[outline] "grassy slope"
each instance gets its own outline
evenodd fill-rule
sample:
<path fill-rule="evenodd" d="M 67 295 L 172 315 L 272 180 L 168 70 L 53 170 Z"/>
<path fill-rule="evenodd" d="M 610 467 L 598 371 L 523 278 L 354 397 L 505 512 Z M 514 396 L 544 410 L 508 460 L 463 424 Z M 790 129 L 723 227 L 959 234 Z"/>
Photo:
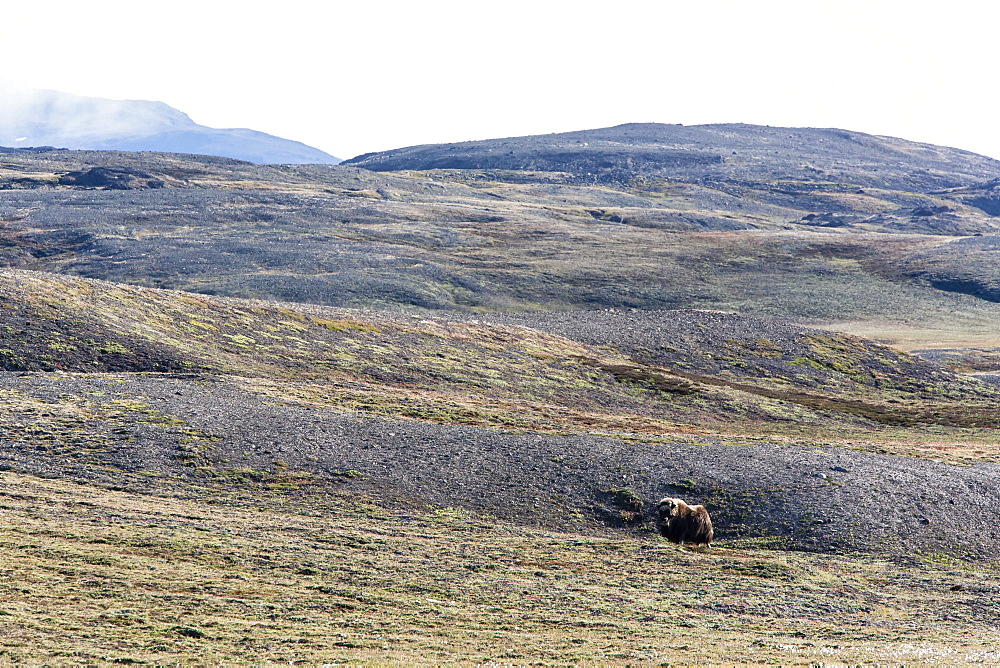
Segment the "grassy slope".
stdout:
<path fill-rule="evenodd" d="M 0 332 L 0 360 L 7 369 L 84 371 L 207 371 L 239 377 L 245 387 L 277 398 L 390 417 L 544 431 L 650 436 L 709 430 L 855 438 L 882 428 L 886 437 L 920 438 L 906 427 L 940 425 L 973 442 L 989 437 L 996 425 L 999 390 L 850 336 L 784 326 L 776 343 L 764 337 L 770 321 L 745 322 L 734 316 L 667 312 L 651 318 L 675 329 L 651 344 L 658 352 L 644 353 L 641 346 L 595 338 L 585 343 L 511 323 L 507 325 L 235 301 L 26 272 L 0 273 L 0 305 L 6 321 Z M 608 312 L 591 318 L 615 317 Z"/>
<path fill-rule="evenodd" d="M 993 566 L 932 555 L 901 560 L 777 552 L 732 542 L 724 549 L 693 551 L 650 540 L 596 538 L 520 528 L 446 509 L 428 513 L 401 513 L 346 497 L 314 508 L 259 496 L 249 507 L 220 496 L 199 501 L 144 496 L 6 473 L 0 477 L 0 569 L 3 573 L 0 636 L 0 660 L 31 664 L 284 662 L 518 663 L 577 664 L 765 662 L 962 663 L 997 661 L 996 572 Z"/>

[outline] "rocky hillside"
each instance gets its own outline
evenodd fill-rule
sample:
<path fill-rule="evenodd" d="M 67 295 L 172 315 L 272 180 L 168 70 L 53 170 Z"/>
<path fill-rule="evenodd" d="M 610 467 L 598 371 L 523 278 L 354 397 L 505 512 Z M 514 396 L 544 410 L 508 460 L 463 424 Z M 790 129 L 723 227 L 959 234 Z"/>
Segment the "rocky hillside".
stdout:
<path fill-rule="evenodd" d="M 1000 386 L 970 373 L 997 369 L 999 306 L 993 298 L 994 184 L 985 163 L 942 149 L 915 150 L 913 165 L 938 165 L 907 183 L 782 181 L 791 154 L 712 180 L 737 158 L 715 138 L 716 162 L 635 158 L 598 174 L 590 157 L 526 163 L 532 170 L 471 167 L 380 172 L 357 167 L 256 165 L 224 158 L 118 152 L 0 150 L 0 542 L 6 555 L 0 587 L 0 664 L 382 662 L 609 664 L 699 662 L 995 662 L 1000 450 Z M 716 527 L 711 548 L 672 546 L 654 532 L 652 508 L 665 495 L 707 505 Z M 893 176 L 891 153 L 904 145 L 861 139 L 857 162 L 826 156 L 822 169 L 853 169 L 858 179 Z M 931 345 L 917 357 L 883 343 L 919 330 Z M 880 341 L 804 324 L 848 319 Z M 774 131 L 732 126 L 730 134 L 759 148 Z"/>
<path fill-rule="evenodd" d="M 473 170 L 565 172 L 579 182 L 622 184 L 657 178 L 689 183 L 712 184 L 722 182 L 749 187 L 771 183 L 777 188 L 783 186 L 791 191 L 852 186 L 856 189 L 923 191 L 967 186 L 1000 177 L 1000 162 L 966 151 L 837 129 L 789 128 L 735 124 L 685 126 L 647 123 L 555 134 L 418 146 L 366 154 L 349 159 L 344 163 L 378 171 L 458 169 Z"/>
<path fill-rule="evenodd" d="M 869 188 L 863 195 L 829 181 L 778 187 L 756 182 L 754 194 L 745 190 L 747 181 L 687 182 L 657 178 L 623 184 L 582 184 L 566 172 L 455 170 L 380 172 L 337 166 L 260 166 L 219 158 L 115 152 L 19 151 L 0 154 L 0 265 L 211 294 L 358 307 L 472 311 L 707 308 L 826 321 L 900 322 L 909 327 L 937 327 L 941 313 L 960 314 L 954 321 L 970 331 L 995 332 L 997 264 L 989 260 L 998 218 L 989 214 L 992 183 L 926 191 Z M 948 171 L 947 183 L 978 178 L 992 163 L 972 156 L 965 168 Z M 954 163 L 962 155 L 941 149 Z"/>
<path fill-rule="evenodd" d="M 998 216 L 996 189 L 1000 172 L 1000 161 L 955 149 L 836 129 L 788 128 L 739 124 L 691 126 L 652 124 L 629 124 L 609 128 L 557 134 L 410 147 L 359 156 L 344 163 L 379 171 L 450 170 L 490 173 L 486 178 L 521 182 L 537 180 L 539 171 L 551 178 L 577 184 L 599 184 L 652 196 L 687 195 L 718 206 L 722 197 L 738 198 L 728 203 L 731 208 L 766 218 L 780 210 L 805 210 L 805 214 L 795 222 L 816 227 L 937 234 L 969 234 L 997 228 L 988 218 Z M 615 221 L 614 213 L 607 212 L 606 220 Z M 747 229 L 759 226 L 748 221 Z"/>

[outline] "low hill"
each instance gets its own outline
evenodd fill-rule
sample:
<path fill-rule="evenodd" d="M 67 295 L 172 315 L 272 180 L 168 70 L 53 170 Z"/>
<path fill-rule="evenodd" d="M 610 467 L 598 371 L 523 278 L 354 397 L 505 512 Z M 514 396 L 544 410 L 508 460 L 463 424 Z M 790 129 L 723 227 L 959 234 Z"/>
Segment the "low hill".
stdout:
<path fill-rule="evenodd" d="M 216 129 L 197 124 L 185 114 L 161 102 L 138 100 L 114 100 L 73 95 L 47 90 L 36 90 L 0 82 L 0 147 L 51 147 L 76 149 L 143 151 L 155 151 L 222 156 L 258 163 L 289 164 L 313 163 L 336 164 L 339 159 L 302 143 L 247 129 Z"/>
<path fill-rule="evenodd" d="M 788 128 L 742 124 L 686 125 L 635 123 L 606 128 L 562 133 L 409 147 L 358 156 L 344 163 L 378 171 L 472 170 L 566 172 L 580 182 L 629 184 L 637 179 L 663 178 L 690 183 L 772 184 L 805 189 L 808 184 L 913 191 L 960 187 L 1000 176 L 1000 162 L 972 152 L 840 129 Z"/>
<path fill-rule="evenodd" d="M 496 179 L 530 183 L 538 172 L 556 174 L 559 180 L 578 185 L 601 185 L 647 196 L 672 197 L 682 194 L 705 206 L 731 208 L 748 217 L 746 229 L 756 228 L 780 211 L 805 210 L 798 223 L 814 227 L 938 234 L 968 234 L 997 229 L 990 217 L 997 215 L 995 189 L 1000 170 L 1000 161 L 966 151 L 838 129 L 790 128 L 733 124 L 690 126 L 656 124 L 629 124 L 608 128 L 556 134 L 409 147 L 359 156 L 344 163 L 378 171 L 455 170 L 468 173 L 485 172 Z M 616 213 L 604 210 L 605 220 L 615 221 Z M 616 215 L 621 223 L 629 216 L 623 212 Z M 723 198 L 738 198 L 725 204 Z"/>
<path fill-rule="evenodd" d="M 718 521 L 718 539 L 754 538 L 805 550 L 857 550 L 914 549 L 995 551 L 990 520 L 1000 499 L 989 490 L 997 453 L 989 446 L 1000 427 L 1000 389 L 858 338 L 773 321 L 707 312 L 607 313 L 521 316 L 500 324 L 230 300 L 34 273 L 0 272 L 0 380 L 5 389 L 0 418 L 6 426 L 1 459 L 6 469 L 150 491 L 205 485 L 223 490 L 234 484 L 322 496 L 338 489 L 386 503 L 457 507 L 531 525 L 590 533 L 647 527 L 650 501 L 678 493 L 708 503 Z M 865 496 L 873 505 L 853 505 L 849 499 Z M 875 517 L 891 507 L 895 521 Z M 940 505 L 961 495 L 963 506 Z M 977 465 L 958 469 L 941 460 Z"/>

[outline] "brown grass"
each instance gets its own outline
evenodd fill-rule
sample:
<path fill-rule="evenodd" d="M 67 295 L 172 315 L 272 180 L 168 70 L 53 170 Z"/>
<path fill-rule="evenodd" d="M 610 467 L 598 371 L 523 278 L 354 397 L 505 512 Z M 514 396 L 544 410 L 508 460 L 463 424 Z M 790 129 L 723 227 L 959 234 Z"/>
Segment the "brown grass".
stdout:
<path fill-rule="evenodd" d="M 417 664 L 634 664 L 750 662 L 946 663 L 999 660 L 996 611 L 988 602 L 1000 585 L 995 567 L 932 554 L 892 562 L 877 558 L 776 552 L 736 541 L 707 550 L 682 549 L 653 538 L 615 540 L 518 528 L 452 509 L 391 511 L 357 498 L 336 498 L 311 508 L 279 495 L 257 499 L 253 508 L 223 496 L 196 501 L 137 495 L 7 473 L 0 480 L 0 595 L 0 661 L 37 664 L 371 662 Z"/>

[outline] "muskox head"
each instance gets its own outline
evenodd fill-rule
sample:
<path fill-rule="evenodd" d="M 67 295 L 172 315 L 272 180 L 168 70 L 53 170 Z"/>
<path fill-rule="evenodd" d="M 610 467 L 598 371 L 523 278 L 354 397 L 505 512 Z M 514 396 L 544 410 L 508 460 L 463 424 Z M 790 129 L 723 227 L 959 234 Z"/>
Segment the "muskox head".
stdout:
<path fill-rule="evenodd" d="M 702 505 L 690 506 L 681 499 L 667 497 L 660 500 L 656 510 L 656 526 L 660 533 L 669 540 L 676 543 L 691 543 L 697 545 L 710 545 L 713 535 L 713 527 L 707 511 Z"/>

